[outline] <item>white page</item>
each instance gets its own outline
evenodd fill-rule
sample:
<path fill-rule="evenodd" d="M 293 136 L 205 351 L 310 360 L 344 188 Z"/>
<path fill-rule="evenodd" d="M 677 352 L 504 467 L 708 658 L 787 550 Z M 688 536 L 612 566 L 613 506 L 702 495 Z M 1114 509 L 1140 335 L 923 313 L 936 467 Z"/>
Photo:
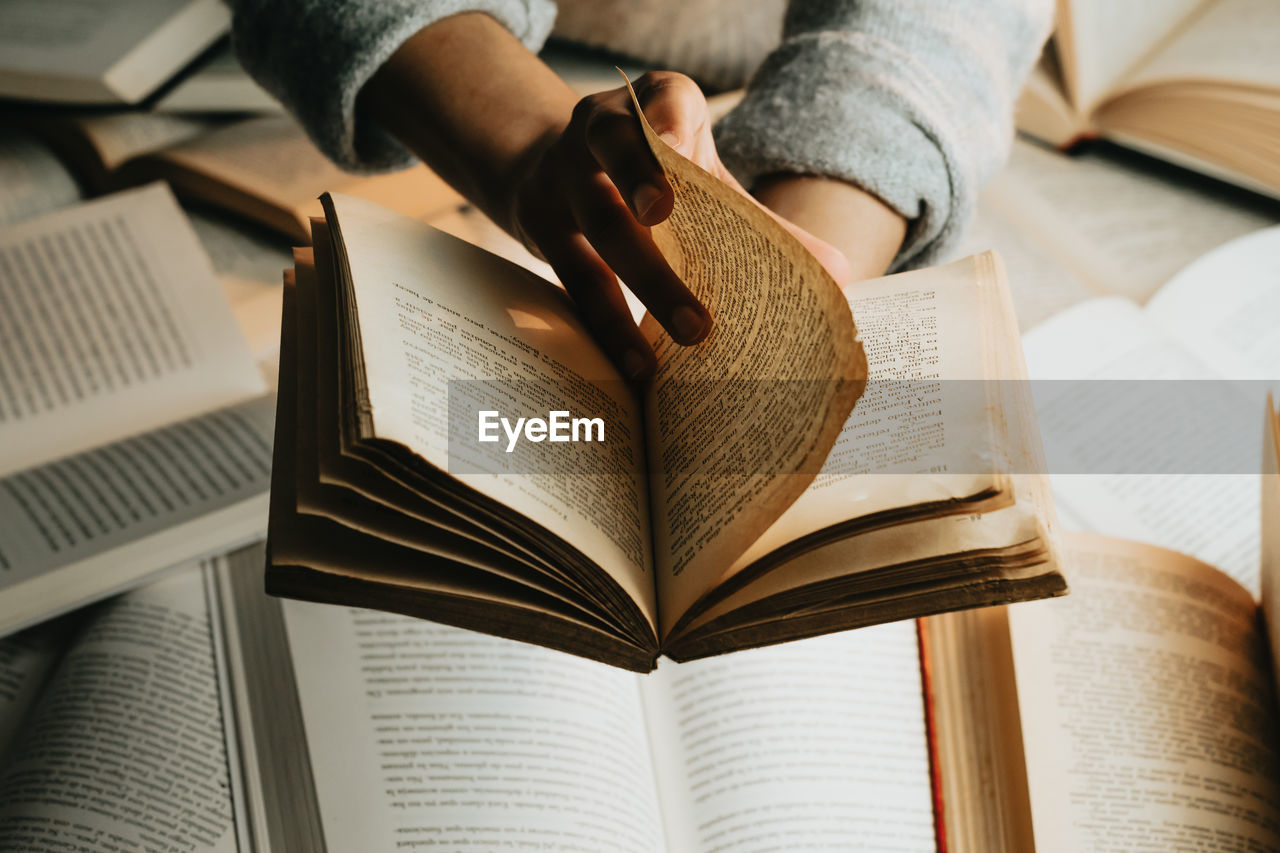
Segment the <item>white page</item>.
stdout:
<path fill-rule="evenodd" d="M 1026 334 L 1023 341 L 1056 501 L 1095 532 L 1149 542 L 1189 553 L 1224 570 L 1250 589 L 1257 589 L 1259 494 L 1256 474 L 1117 473 L 1143 451 L 1143 436 L 1135 431 L 1123 407 L 1085 408 L 1095 402 L 1086 384 L 1052 380 L 1147 380 L 1216 379 L 1214 372 L 1180 345 L 1164 336 L 1133 303 L 1117 298 L 1090 301 L 1068 310 Z M 1148 394 L 1151 413 L 1176 404 L 1176 393 L 1152 382 L 1128 386 Z M 1203 458 L 1211 461 L 1214 452 L 1234 453 L 1234 448 L 1219 445 L 1220 435 L 1208 434 L 1202 438 Z"/>
<path fill-rule="evenodd" d="M 1108 0 L 1066 0 L 1071 24 L 1071 40 L 1075 54 L 1069 64 L 1075 70 L 1076 84 L 1072 99 L 1080 112 L 1087 113 L 1130 68 L 1147 54 L 1206 0 L 1161 0 L 1157 3 Z"/>
<path fill-rule="evenodd" d="M 71 174 L 48 148 L 31 136 L 12 126 L 0 127 L 0 225 L 11 225 L 44 213 L 73 205 L 81 199 L 81 191 Z"/>
<path fill-rule="evenodd" d="M 53 674 L 8 764 L 0 772 L 0 849 L 38 851 L 127 849 L 166 849 L 231 853 L 236 849 L 214 660 L 203 581 L 198 571 L 193 570 L 113 600 L 94 612 Z"/>
<path fill-rule="evenodd" d="M 106 595 L 164 569 L 265 535 L 274 419 L 274 399 L 263 397 L 0 478 L 0 636 L 40 619 Z"/>
<path fill-rule="evenodd" d="M 984 207 L 1010 221 L 1038 247 L 1043 255 L 1087 286 L 1096 296 L 1121 295 L 1142 303 L 1170 278 L 1198 257 L 1229 240 L 1274 223 L 1275 211 L 1246 207 L 1225 192 L 1209 185 L 1183 186 L 1096 155 L 1070 157 L 1024 142 L 1017 142 L 1005 169 L 992 181 L 983 194 Z"/>
<path fill-rule="evenodd" d="M 663 849 L 662 830 L 635 674 L 546 649 L 394 615 L 285 600 L 283 607 L 326 842 L 329 851 L 388 851 L 412 844 L 439 848 L 579 850 L 615 853 L 652 853 Z"/>
<path fill-rule="evenodd" d="M 1273 0 L 1214 0 L 1191 23 L 1124 82 L 1123 89 L 1175 80 L 1205 80 L 1280 90 L 1280 52 L 1277 35 L 1280 31 L 1280 5 Z M 1140 4 L 1144 11 L 1153 4 Z"/>
<path fill-rule="evenodd" d="M 167 187 L 158 184 L 91 202 L 8 229 L 0 239 L 0 476 L 245 399 L 265 389 L 207 259 Z"/>
<path fill-rule="evenodd" d="M 935 851 L 929 760 L 914 621 L 910 620 L 682 664 L 666 661 L 641 685 L 670 850 L 724 853 L 783 850 L 872 850 L 882 853 Z"/>
<path fill-rule="evenodd" d="M 1145 313 L 1173 338 L 1179 341 L 1220 376 L 1229 379 L 1270 381 L 1280 388 L 1280 227 L 1272 227 L 1241 237 L 1198 259 L 1171 279 L 1148 303 Z"/>

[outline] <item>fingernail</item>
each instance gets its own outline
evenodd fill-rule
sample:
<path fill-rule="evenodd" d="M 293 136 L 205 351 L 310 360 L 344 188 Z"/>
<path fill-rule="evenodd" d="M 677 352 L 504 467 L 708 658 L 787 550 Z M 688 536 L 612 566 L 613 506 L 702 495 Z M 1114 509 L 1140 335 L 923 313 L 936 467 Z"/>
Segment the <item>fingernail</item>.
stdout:
<path fill-rule="evenodd" d="M 641 377 L 645 372 L 647 368 L 647 363 L 643 356 L 636 350 L 626 350 L 623 355 L 623 368 L 628 378 L 635 379 Z"/>
<path fill-rule="evenodd" d="M 678 148 L 680 143 L 679 137 L 675 134 L 669 131 L 660 134 L 660 139 L 661 139 L 674 149 Z"/>
<path fill-rule="evenodd" d="M 702 315 L 690 306 L 683 305 L 676 308 L 671 315 L 671 326 L 674 331 L 677 340 L 684 343 L 691 343 L 701 339 L 706 329 L 706 322 Z"/>
<path fill-rule="evenodd" d="M 652 208 L 662 197 L 662 191 L 652 184 L 642 183 L 635 190 L 633 194 L 633 204 L 637 218 L 643 220 Z"/>

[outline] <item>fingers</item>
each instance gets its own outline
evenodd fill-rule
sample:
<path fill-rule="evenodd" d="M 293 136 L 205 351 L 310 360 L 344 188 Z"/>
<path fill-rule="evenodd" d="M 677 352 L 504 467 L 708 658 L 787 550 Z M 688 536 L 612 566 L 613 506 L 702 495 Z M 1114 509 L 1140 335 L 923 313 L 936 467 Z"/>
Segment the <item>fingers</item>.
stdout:
<path fill-rule="evenodd" d="M 583 234 L 605 263 L 620 276 L 677 343 L 688 345 L 696 343 L 706 337 L 711 327 L 711 317 L 671 268 L 654 242 L 648 229 L 636 222 L 622 203 L 617 191 L 601 172 L 569 188 L 568 199 L 571 211 Z"/>
<path fill-rule="evenodd" d="M 576 124 L 580 128 L 586 149 L 613 182 L 639 222 L 644 225 L 653 225 L 665 220 L 670 214 L 674 201 L 673 193 L 637 122 L 628 93 L 624 87 L 584 99 L 578 105 L 571 128 Z M 675 148 L 692 143 L 707 125 L 706 99 L 697 85 L 687 76 L 669 72 L 650 72 L 637 79 L 634 87 L 646 117 L 656 132 Z"/>
<path fill-rule="evenodd" d="M 653 225 L 666 219 L 672 211 L 674 195 L 636 120 L 625 91 L 616 91 L 597 96 L 598 100 L 584 99 L 586 115 L 582 118 L 582 141 L 591 158 L 595 161 L 616 187 L 621 197 L 625 199 L 636 221 L 645 225 Z"/>
<path fill-rule="evenodd" d="M 705 97 L 696 83 L 684 75 L 672 72 L 648 72 L 636 81 L 633 87 L 647 120 L 654 131 L 675 149 L 687 155 L 687 150 L 707 128 L 708 112 Z"/>
<path fill-rule="evenodd" d="M 643 133 L 625 88 L 582 98 L 561 136 L 542 152 L 515 192 L 514 231 L 552 266 L 580 310 L 586 324 L 606 352 L 629 378 L 648 377 L 656 367 L 654 353 L 633 321 L 617 280 L 620 276 L 677 343 L 689 345 L 704 339 L 711 330 L 712 318 L 667 263 L 647 227 L 667 219 L 672 210 L 675 196 Z M 699 133 L 706 134 L 706 103 L 695 83 L 682 75 L 650 73 L 634 84 L 647 116 L 676 146 L 687 140 L 691 151 Z"/>
<path fill-rule="evenodd" d="M 656 366 L 654 353 L 634 322 L 614 273 L 587 242 L 584 235 L 561 232 L 559 237 L 548 235 L 541 245 L 542 251 L 575 302 L 585 322 L 610 358 L 628 379 L 641 379 L 651 377 Z"/>

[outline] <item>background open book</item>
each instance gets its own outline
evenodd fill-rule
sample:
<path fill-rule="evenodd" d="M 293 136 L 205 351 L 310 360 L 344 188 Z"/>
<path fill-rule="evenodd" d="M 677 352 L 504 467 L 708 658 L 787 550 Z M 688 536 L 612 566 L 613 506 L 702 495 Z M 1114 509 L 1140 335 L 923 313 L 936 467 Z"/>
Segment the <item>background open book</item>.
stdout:
<path fill-rule="evenodd" d="M 1143 844 L 1178 850 L 1209 838 L 1226 850 L 1271 850 L 1280 846 L 1280 668 L 1271 654 L 1280 636 L 1275 618 L 1280 565 L 1280 414 L 1268 398 L 1264 425 L 1261 529 L 1262 619 L 1254 592 L 1228 574 L 1189 556 L 1154 546 L 1082 533 L 1068 534 L 1065 548 L 1074 594 L 1062 601 L 939 616 L 926 621 L 922 644 L 930 669 L 929 687 L 935 762 L 947 850 L 962 853 L 1131 849 Z"/>
<path fill-rule="evenodd" d="M 167 187 L 156 183 L 8 227 L 0 238 L 0 299 L 8 308 L 0 314 L 0 334 L 8 354 L 0 368 L 0 635 L 117 591 L 165 568 L 261 537 L 264 530 L 273 405 L 203 249 Z"/>
<path fill-rule="evenodd" d="M 1083 137 L 1098 135 L 1269 195 L 1280 198 L 1280 51 L 1275 50 L 1280 27 L 1280 6 L 1270 0 L 1165 0 L 1161 2 L 1113 2 L 1109 0 L 1061 0 L 1056 32 L 1040 66 L 1034 71 L 1018 106 L 1018 129 L 1057 145 L 1066 146 Z"/>

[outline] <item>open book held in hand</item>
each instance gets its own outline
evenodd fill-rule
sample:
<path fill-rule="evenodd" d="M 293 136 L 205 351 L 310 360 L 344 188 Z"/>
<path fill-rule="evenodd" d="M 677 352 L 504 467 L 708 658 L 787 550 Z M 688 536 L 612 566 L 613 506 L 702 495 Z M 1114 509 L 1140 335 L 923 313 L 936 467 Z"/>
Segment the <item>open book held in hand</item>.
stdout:
<path fill-rule="evenodd" d="M 641 388 L 626 384 L 578 320 L 566 293 L 535 275 L 424 225 L 358 199 L 326 195 L 324 219 L 313 222 L 313 250 L 299 250 L 286 283 L 266 587 L 278 595 L 394 611 L 551 647 L 638 671 L 650 671 L 661 653 L 680 660 L 954 609 L 1065 593 L 1051 542 L 1052 505 L 1038 465 L 1038 440 L 1025 383 L 980 381 L 1026 376 L 1001 265 L 993 254 L 862 284 L 851 304 L 814 257 L 762 209 L 675 153 L 645 125 L 646 138 L 676 192 L 673 214 L 652 233 L 668 262 L 715 319 L 710 335 L 696 347 L 677 347 L 650 317 L 641 325 L 658 355 L 656 377 Z M 600 422 L 600 440 L 553 444 L 556 413 Z M 990 397 L 947 393 L 942 379 L 974 380 Z"/>

